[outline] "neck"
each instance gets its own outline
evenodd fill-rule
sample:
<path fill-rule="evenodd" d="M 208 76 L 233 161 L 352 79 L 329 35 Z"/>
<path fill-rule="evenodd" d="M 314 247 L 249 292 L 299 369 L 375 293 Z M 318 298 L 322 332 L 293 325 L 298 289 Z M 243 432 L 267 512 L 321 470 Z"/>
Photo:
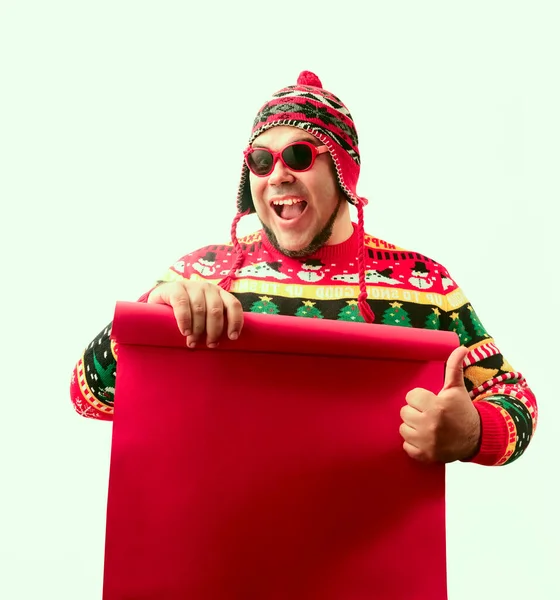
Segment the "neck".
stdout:
<path fill-rule="evenodd" d="M 294 257 L 299 259 L 306 258 L 320 258 L 324 260 L 332 260 L 344 258 L 359 260 L 357 253 L 360 245 L 357 233 L 357 226 L 350 221 L 350 236 L 341 236 L 340 241 L 333 243 L 331 240 L 314 251 L 304 256 Z M 272 256 L 280 260 L 286 257 L 286 254 L 272 244 L 265 231 L 261 241 L 270 254 Z"/>
<path fill-rule="evenodd" d="M 339 208 L 332 229 L 332 233 L 325 245 L 334 245 L 342 243 L 349 239 L 352 235 L 354 231 L 350 215 L 348 202 L 344 199 Z"/>

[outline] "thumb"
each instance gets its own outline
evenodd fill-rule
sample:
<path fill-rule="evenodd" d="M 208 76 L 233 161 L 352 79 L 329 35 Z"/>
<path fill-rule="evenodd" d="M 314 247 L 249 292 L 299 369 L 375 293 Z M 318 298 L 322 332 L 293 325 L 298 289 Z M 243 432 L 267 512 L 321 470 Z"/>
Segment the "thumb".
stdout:
<path fill-rule="evenodd" d="M 464 387 L 464 376 L 463 363 L 465 358 L 469 352 L 468 347 L 460 346 L 452 352 L 447 361 L 446 366 L 444 383 L 442 391 L 455 387 Z"/>

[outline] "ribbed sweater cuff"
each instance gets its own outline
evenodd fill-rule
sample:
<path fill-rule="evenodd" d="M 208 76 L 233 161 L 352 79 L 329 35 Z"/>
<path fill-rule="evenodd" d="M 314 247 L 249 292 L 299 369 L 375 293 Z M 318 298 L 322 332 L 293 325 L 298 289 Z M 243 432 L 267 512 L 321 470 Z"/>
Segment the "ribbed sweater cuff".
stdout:
<path fill-rule="evenodd" d="M 489 397 L 484 400 L 476 401 L 472 403 L 479 413 L 481 421 L 481 444 L 479 450 L 475 456 L 465 462 L 471 462 L 483 465 L 491 466 L 497 464 L 500 459 L 504 456 L 507 447 L 508 431 L 506 422 L 500 412 L 498 407 L 487 401 L 491 398 Z"/>

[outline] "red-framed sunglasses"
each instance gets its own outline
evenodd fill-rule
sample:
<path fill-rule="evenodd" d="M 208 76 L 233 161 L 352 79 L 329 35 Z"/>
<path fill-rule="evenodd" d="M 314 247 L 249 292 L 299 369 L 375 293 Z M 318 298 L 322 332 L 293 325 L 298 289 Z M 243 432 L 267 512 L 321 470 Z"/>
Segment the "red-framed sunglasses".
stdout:
<path fill-rule="evenodd" d="M 277 153 L 265 148 L 249 147 L 244 151 L 245 161 L 249 169 L 257 176 L 263 177 L 271 174 L 279 158 L 289 170 L 301 172 L 311 169 L 318 155 L 322 154 L 328 151 L 327 145 L 316 146 L 309 142 L 305 141 L 297 141 L 287 145 Z"/>

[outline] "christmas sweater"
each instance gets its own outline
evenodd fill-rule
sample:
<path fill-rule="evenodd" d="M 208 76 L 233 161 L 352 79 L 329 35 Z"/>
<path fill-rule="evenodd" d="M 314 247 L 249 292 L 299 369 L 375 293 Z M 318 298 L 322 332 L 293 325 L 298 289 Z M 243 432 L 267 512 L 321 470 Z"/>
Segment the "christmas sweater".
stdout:
<path fill-rule="evenodd" d="M 375 323 L 403 327 L 412 327 L 456 332 L 462 345 L 470 350 L 464 361 L 464 382 L 481 419 L 481 438 L 479 451 L 470 461 L 487 465 L 504 465 L 512 462 L 524 452 L 534 433 L 537 421 L 537 406 L 535 398 L 522 374 L 514 369 L 505 358 L 461 289 L 443 266 L 425 255 L 399 247 L 366 234 L 363 241 L 366 247 L 366 265 L 367 301 L 375 316 Z M 289 258 L 277 251 L 261 230 L 240 240 L 245 262 L 237 271 L 230 292 L 238 298 L 246 312 L 289 315 L 298 317 L 363 322 L 358 306 L 359 285 L 358 256 L 361 242 L 354 224 L 354 234 L 342 244 L 325 246 L 313 255 L 303 259 Z M 76 412 L 86 417 L 104 420 L 113 419 L 116 370 L 118 366 L 118 344 L 110 339 L 111 327 L 110 323 L 85 349 L 72 374 L 71 399 Z M 186 255 L 172 265 L 158 282 L 197 280 L 218 284 L 236 261 L 232 243 L 207 246 Z M 138 301 L 147 302 L 148 291 Z"/>

